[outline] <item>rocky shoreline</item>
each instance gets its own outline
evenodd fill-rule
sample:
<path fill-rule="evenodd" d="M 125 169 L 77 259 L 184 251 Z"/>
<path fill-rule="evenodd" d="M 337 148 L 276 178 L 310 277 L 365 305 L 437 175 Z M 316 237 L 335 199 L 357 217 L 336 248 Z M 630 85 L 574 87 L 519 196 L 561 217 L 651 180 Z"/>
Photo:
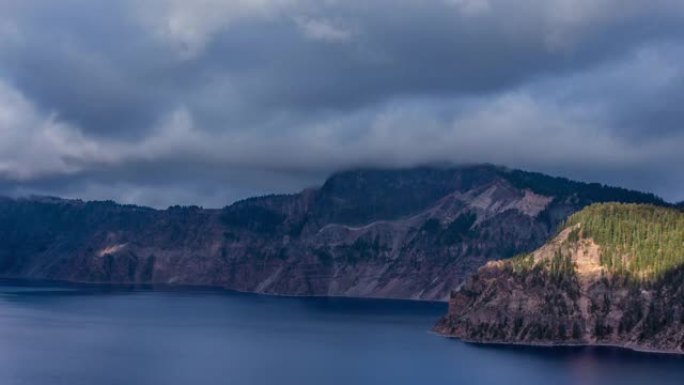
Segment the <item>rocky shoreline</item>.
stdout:
<path fill-rule="evenodd" d="M 601 343 L 572 343 L 559 341 L 553 342 L 518 342 L 486 340 L 472 340 L 444 333 L 439 329 L 439 322 L 432 330 L 435 334 L 445 338 L 456 340 L 469 344 L 479 345 L 532 347 L 547 348 L 578 347 L 577 348 L 587 347 L 612 348 L 626 350 L 641 353 L 669 355 L 684 356 L 684 350 L 674 350 L 650 348 L 636 345 L 615 344 Z"/>

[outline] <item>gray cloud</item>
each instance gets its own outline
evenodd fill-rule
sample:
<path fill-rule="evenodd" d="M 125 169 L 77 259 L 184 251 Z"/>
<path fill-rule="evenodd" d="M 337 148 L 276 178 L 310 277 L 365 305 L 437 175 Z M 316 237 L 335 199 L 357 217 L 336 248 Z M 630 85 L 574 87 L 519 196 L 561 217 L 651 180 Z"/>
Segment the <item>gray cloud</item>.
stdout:
<path fill-rule="evenodd" d="M 508 2 L 503 0 L 359 1 L 255 0 L 172 0 L 95 2 L 83 0 L 52 2 L 7 0 L 0 5 L 0 194 L 44 193 L 163 206 L 176 203 L 218 206 L 252 194 L 293 191 L 320 182 L 330 171 L 366 165 L 397 167 L 437 161 L 497 163 L 652 191 L 674 200 L 684 199 L 684 175 L 677 166 L 684 164 L 683 98 L 684 94 L 684 6 L 676 0 L 564 0 Z"/>

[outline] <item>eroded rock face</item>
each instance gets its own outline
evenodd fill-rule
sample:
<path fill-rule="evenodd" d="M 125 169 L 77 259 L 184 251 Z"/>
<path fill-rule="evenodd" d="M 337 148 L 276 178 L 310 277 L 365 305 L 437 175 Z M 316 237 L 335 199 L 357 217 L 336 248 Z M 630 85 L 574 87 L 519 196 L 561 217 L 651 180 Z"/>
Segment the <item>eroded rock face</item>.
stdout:
<path fill-rule="evenodd" d="M 336 174 L 321 187 L 293 195 L 254 198 L 239 202 L 220 210 L 175 207 L 167 210 L 155 210 L 106 202 L 86 202 L 49 199 L 0 200 L 0 275 L 7 277 L 42 278 L 74 281 L 116 283 L 162 283 L 217 286 L 244 291 L 281 294 L 359 296 L 443 300 L 470 273 L 487 261 L 507 257 L 539 247 L 569 214 L 594 201 L 611 200 L 662 202 L 655 196 L 489 166 L 454 168 L 421 168 L 402 170 L 358 170 Z"/>
<path fill-rule="evenodd" d="M 612 345 L 642 350 L 684 353 L 684 266 L 674 269 L 654 282 L 636 282 L 608 271 L 600 262 L 601 248 L 591 238 L 568 243 L 568 236 L 574 228 L 568 228 L 547 244 L 530 255 L 515 262 L 507 261 L 488 262 L 460 288 L 451 294 L 448 315 L 441 319 L 434 328 L 439 333 L 473 342 L 552 345 L 557 344 L 595 344 Z"/>

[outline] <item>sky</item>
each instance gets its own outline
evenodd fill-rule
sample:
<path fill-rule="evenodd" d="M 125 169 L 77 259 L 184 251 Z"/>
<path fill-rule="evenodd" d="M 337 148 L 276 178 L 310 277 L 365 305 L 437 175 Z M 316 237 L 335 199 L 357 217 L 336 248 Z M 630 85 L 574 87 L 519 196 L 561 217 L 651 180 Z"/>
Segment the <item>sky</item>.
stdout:
<path fill-rule="evenodd" d="M 332 172 L 357 167 L 407 167 L 429 163 L 490 163 L 654 192 L 671 201 L 684 200 L 684 2 L 680 0 L 115 0 L 1 0 L 0 5 L 0 194 L 15 196 L 39 194 L 167 207 L 176 204 L 220 207 L 247 196 L 291 192 L 319 184 Z"/>

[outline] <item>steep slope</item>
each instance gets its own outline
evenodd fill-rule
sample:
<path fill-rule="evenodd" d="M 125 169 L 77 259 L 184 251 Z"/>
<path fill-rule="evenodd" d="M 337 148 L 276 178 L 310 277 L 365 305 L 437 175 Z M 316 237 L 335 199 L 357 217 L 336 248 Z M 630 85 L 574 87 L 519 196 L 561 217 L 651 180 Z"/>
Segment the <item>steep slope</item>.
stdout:
<path fill-rule="evenodd" d="M 471 341 L 479 342 L 537 344 L 606 344 L 638 349 L 684 353 L 684 213 L 674 209 L 644 205 L 601 204 L 591 206 L 570 217 L 562 231 L 552 240 L 534 252 L 503 261 L 489 262 L 451 295 L 449 313 L 434 327 L 438 332 Z"/>
<path fill-rule="evenodd" d="M 283 294 L 361 296 L 425 299 L 442 299 L 469 274 L 488 260 L 504 258 L 539 247 L 568 215 L 592 202 L 610 200 L 664 204 L 653 195 L 490 166 L 470 166 L 447 168 L 426 167 L 400 170 L 356 170 L 335 174 L 321 187 L 293 195 L 276 195 L 248 199 L 219 210 L 174 207 L 167 210 L 155 210 L 106 202 L 89 202 L 41 199 L 0 200 L 0 275 L 8 277 L 43 278 L 75 281 L 121 283 L 167 283 L 219 286 L 242 291 Z"/>

